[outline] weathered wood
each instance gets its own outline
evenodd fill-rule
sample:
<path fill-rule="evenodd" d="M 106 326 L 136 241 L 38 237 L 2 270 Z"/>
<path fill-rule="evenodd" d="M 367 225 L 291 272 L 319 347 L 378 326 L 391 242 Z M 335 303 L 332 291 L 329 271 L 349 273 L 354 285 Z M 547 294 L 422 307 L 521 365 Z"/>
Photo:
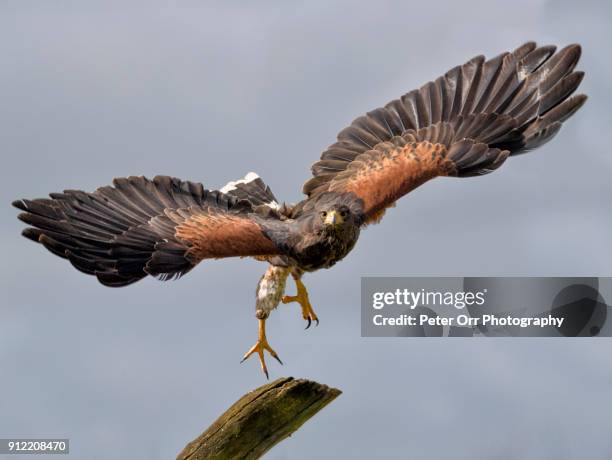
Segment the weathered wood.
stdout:
<path fill-rule="evenodd" d="M 231 459 L 257 459 L 275 445 L 293 433 L 304 423 L 339 395 L 342 391 L 309 380 L 284 377 L 262 386 L 244 395 L 236 402 L 196 439 L 188 444 L 178 456 L 176 460 Z"/>

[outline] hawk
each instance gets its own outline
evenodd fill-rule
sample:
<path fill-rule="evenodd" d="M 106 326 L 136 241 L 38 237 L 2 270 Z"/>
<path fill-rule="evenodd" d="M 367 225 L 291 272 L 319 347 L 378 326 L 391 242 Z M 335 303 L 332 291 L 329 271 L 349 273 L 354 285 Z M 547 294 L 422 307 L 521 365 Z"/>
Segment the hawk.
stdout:
<path fill-rule="evenodd" d="M 268 186 L 254 172 L 217 190 L 206 189 L 202 184 L 165 176 L 116 178 L 111 186 L 102 187 L 91 193 L 73 190 L 50 194 L 50 199 L 16 200 L 13 205 L 23 211 L 18 218 L 30 226 L 22 233 L 86 274 L 94 275 L 104 285 L 114 287 L 129 285 L 149 275 L 166 281 L 186 274 L 203 260 L 231 257 L 252 257 L 269 265 L 256 290 L 256 316 L 259 327 L 257 343 L 244 355 L 243 361 L 256 353 L 266 377 L 265 350 L 281 362 L 266 338 L 266 319 L 280 303 L 298 302 L 307 327 L 318 320 L 301 277 L 306 273 L 333 266 L 353 249 L 364 226 L 379 222 L 387 208 L 415 188 L 438 176 L 469 177 L 487 174 L 499 168 L 509 156 L 526 153 L 549 141 L 586 100 L 586 95 L 572 95 L 582 80 L 584 72 L 574 70 L 582 52 L 579 45 L 570 45 L 558 51 L 555 46 L 540 46 L 532 42 L 488 60 L 479 55 L 431 82 L 355 119 L 312 166 L 312 177 L 302 187 L 307 198 L 296 204 L 280 204 Z M 298 288 L 295 296 L 284 296 L 285 284 L 290 274 Z"/>

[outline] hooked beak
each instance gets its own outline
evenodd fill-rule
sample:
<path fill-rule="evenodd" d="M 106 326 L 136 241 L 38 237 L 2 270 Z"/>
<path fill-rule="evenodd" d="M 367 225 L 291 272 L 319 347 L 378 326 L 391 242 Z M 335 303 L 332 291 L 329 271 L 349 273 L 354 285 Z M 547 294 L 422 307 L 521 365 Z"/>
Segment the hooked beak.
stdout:
<path fill-rule="evenodd" d="M 342 224 L 343 223 L 343 219 L 341 215 L 336 211 L 329 211 L 326 216 L 324 220 L 324 224 L 331 226 L 337 226 Z"/>

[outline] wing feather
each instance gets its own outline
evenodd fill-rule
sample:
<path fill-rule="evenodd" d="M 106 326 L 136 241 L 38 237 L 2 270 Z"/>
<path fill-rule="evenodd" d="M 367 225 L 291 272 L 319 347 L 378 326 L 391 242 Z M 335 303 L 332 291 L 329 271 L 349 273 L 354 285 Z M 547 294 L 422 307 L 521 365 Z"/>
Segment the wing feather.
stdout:
<path fill-rule="evenodd" d="M 391 204 L 389 196 L 396 199 L 435 175 L 453 175 L 464 177 L 486 174 L 498 168 L 508 156 L 527 152 L 550 140 L 559 130 L 562 123 L 580 108 L 587 98 L 583 95 L 572 96 L 585 74 L 574 70 L 582 53 L 579 45 L 570 45 L 556 52 L 556 46 L 537 47 L 534 42 L 527 42 L 513 51 L 504 53 L 488 60 L 478 55 L 461 66 L 456 66 L 437 79 L 405 94 L 399 98 L 354 120 L 352 124 L 339 133 L 337 142 L 329 147 L 312 167 L 313 178 L 304 183 L 304 192 L 310 199 L 328 191 L 352 191 L 366 202 L 366 207 L 376 214 Z M 440 163 L 424 161 L 422 156 L 431 155 L 446 159 Z"/>
<path fill-rule="evenodd" d="M 85 273 L 97 276 L 101 283 L 111 286 L 121 286 L 133 283 L 149 274 L 164 280 L 181 276 L 189 271 L 202 259 L 238 256 L 274 255 L 280 253 L 275 245 L 264 233 L 267 223 L 279 220 L 274 214 L 259 216 L 250 201 L 216 191 L 205 190 L 202 185 L 165 176 L 158 176 L 151 180 L 141 177 L 115 178 L 112 187 L 102 187 L 92 193 L 74 190 L 51 194 L 51 199 L 19 200 L 12 204 L 23 211 L 18 217 L 30 226 L 24 230 L 23 235 L 41 244 L 55 255 L 69 260 L 74 267 Z M 273 196 L 261 181 L 257 189 L 247 189 L 251 196 L 254 190 L 261 201 Z"/>

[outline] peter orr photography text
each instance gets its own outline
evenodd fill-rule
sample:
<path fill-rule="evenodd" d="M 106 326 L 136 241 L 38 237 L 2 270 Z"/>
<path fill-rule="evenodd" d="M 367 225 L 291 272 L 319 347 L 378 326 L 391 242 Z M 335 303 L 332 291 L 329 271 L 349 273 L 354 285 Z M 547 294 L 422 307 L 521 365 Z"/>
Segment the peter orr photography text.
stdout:
<path fill-rule="evenodd" d="M 403 313 L 398 315 L 388 316 L 377 314 L 372 317 L 372 321 L 375 326 L 449 326 L 472 327 L 485 326 L 496 327 L 513 326 L 525 328 L 530 327 L 561 327 L 565 319 L 553 315 L 525 317 L 504 314 L 500 315 L 488 314 L 477 316 L 462 314 L 455 316 L 433 315 L 420 313 L 410 314 Z M 388 306 L 404 307 L 413 310 L 418 307 L 450 307 L 461 310 L 469 306 L 481 306 L 485 304 L 487 289 L 476 291 L 433 291 L 424 289 L 416 290 L 403 289 L 399 288 L 391 291 L 377 291 L 372 294 L 372 309 L 380 310 Z"/>

